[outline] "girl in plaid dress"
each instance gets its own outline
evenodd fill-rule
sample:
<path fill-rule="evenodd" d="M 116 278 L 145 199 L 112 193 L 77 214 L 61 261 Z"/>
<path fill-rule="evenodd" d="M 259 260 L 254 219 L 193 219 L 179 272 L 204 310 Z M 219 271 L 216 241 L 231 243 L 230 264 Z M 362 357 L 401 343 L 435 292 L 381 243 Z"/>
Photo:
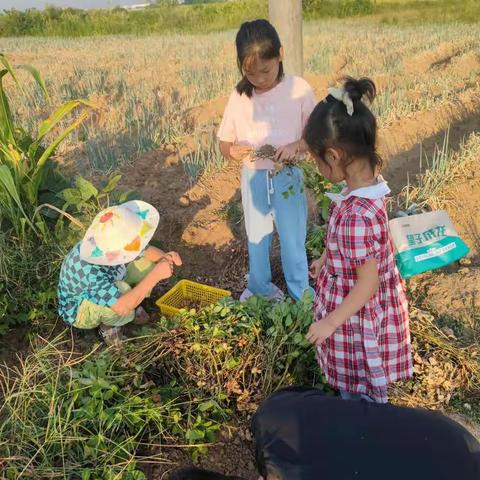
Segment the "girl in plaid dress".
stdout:
<path fill-rule="evenodd" d="M 371 79 L 356 80 L 347 78 L 342 89 L 329 89 L 329 95 L 315 107 L 305 129 L 304 138 L 317 163 L 320 173 L 333 183 L 345 182 L 346 186 L 340 194 L 328 194 L 332 201 L 329 213 L 326 248 L 321 258 L 312 263 L 311 274 L 316 280 L 315 318 L 306 339 L 317 346 L 319 363 L 331 385 L 339 390 L 343 398 L 362 398 L 381 403 L 387 402 L 387 388 L 390 383 L 410 377 L 412 372 L 408 309 L 404 285 L 396 266 L 388 225 L 385 197 L 390 191 L 386 183 L 378 173 L 382 162 L 376 151 L 377 120 L 362 100 L 365 96 L 371 103 L 377 91 Z"/>

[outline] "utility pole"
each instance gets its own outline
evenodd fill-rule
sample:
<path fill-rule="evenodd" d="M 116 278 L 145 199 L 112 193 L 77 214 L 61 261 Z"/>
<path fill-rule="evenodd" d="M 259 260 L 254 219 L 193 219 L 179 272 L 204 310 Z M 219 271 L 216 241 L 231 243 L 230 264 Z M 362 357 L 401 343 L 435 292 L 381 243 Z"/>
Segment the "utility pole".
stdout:
<path fill-rule="evenodd" d="M 270 22 L 274 25 L 278 32 L 285 51 L 285 57 L 284 64 L 286 72 L 300 76 L 303 76 L 303 29 L 302 6 L 302 0 L 269 0 L 269 16 Z"/>

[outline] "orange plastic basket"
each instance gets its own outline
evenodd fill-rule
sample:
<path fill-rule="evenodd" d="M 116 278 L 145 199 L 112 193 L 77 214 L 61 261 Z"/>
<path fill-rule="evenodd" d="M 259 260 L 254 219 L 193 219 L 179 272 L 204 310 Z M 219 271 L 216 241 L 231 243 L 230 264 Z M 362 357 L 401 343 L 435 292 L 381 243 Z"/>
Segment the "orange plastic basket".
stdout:
<path fill-rule="evenodd" d="M 189 302 L 195 302 L 199 304 L 201 308 L 216 302 L 222 298 L 231 297 L 231 292 L 221 289 L 186 280 L 181 280 L 169 291 L 157 300 L 156 304 L 160 309 L 162 315 L 169 317 L 177 315 L 181 309 L 188 308 Z"/>

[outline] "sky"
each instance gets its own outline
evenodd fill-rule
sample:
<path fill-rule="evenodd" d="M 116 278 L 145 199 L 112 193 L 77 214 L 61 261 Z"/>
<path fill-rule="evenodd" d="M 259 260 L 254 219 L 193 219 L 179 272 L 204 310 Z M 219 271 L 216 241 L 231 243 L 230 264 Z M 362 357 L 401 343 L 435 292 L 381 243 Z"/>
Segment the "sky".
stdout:
<path fill-rule="evenodd" d="M 0 11 L 14 8 L 18 10 L 24 10 L 28 8 L 33 8 L 42 9 L 47 5 L 52 5 L 62 7 L 91 8 L 103 8 L 140 3 L 147 3 L 147 0 L 0 0 Z"/>

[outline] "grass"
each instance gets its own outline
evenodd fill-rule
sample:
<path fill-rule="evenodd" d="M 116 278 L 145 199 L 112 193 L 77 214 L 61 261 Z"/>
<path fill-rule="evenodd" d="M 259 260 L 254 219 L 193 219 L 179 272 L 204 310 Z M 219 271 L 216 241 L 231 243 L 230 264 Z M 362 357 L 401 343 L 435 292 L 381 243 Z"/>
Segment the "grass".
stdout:
<path fill-rule="evenodd" d="M 5 479 L 28 478 L 52 478 L 113 479 L 140 480 L 146 478 L 137 467 L 135 456 L 142 441 L 148 441 L 148 433 L 154 431 L 156 436 L 162 434 L 171 405 L 167 402 L 162 405 L 155 403 L 151 393 L 147 394 L 139 387 L 128 383 L 134 380 L 115 364 L 115 358 L 107 352 L 97 353 L 98 346 L 85 356 L 71 350 L 68 340 L 63 335 L 46 341 L 40 338 L 30 354 L 21 363 L 17 369 L 3 368 L 0 386 L 2 424 L 0 428 L 0 471 Z"/>
<path fill-rule="evenodd" d="M 265 300 L 253 299 L 244 304 L 228 301 L 205 308 L 202 312 L 184 311 L 179 319 L 161 319 L 156 326 L 137 332 L 136 336 L 125 343 L 123 351 L 105 350 L 94 344 L 84 355 L 75 350 L 74 343 L 65 333 L 45 339 L 38 335 L 28 354 L 17 367 L 0 367 L 0 473 L 5 479 L 29 478 L 62 478 L 143 480 L 140 464 L 162 462 L 162 453 L 152 453 L 164 445 L 180 444 L 189 447 L 196 456 L 215 440 L 220 427 L 235 418 L 245 419 L 268 393 L 279 386 L 299 382 L 324 383 L 313 367 L 313 351 L 299 332 L 312 322 L 311 298 L 295 304 L 290 300 L 273 306 Z"/>
<path fill-rule="evenodd" d="M 196 146 L 194 151 L 183 156 L 181 160 L 183 164 L 185 173 L 192 187 L 202 175 L 221 170 L 226 163 L 226 161 L 220 151 L 219 144 L 213 133 L 210 133 L 206 141 L 200 137 L 197 139 Z"/>
<path fill-rule="evenodd" d="M 9 329 L 19 325 L 40 325 L 44 323 L 50 323 L 57 317 L 55 309 L 57 275 L 65 252 L 56 242 L 40 242 L 36 239 L 29 240 L 25 238 L 20 239 L 11 234 L 0 232 L 0 335 L 6 333 Z"/>
<path fill-rule="evenodd" d="M 475 0 L 463 0 L 459 9 L 459 3 L 454 0 L 376 0 L 375 20 L 388 24 L 404 24 L 421 25 L 427 23 L 442 23 L 447 22 L 474 23 L 478 22 L 480 11 L 480 4 Z"/>
<path fill-rule="evenodd" d="M 231 224 L 235 225 L 239 225 L 243 217 L 243 212 L 241 202 L 237 199 L 232 199 L 219 210 L 218 213 L 219 218 L 227 221 Z"/>
<path fill-rule="evenodd" d="M 422 292 L 415 302 L 416 307 L 411 310 L 411 326 L 413 342 L 415 367 L 415 380 L 406 384 L 394 392 L 396 400 L 411 405 L 422 405 L 435 408 L 448 408 L 468 416 L 477 421 L 479 417 L 478 400 L 480 393 L 480 360 L 478 354 L 478 341 L 480 337 L 480 315 L 477 307 L 464 304 L 461 311 L 452 310 L 449 303 L 436 306 L 436 300 L 430 301 L 427 291 Z M 466 185 L 467 178 L 471 180 L 480 152 L 480 138 L 476 131 L 463 139 L 456 150 L 452 150 L 450 129 L 446 130 L 442 143 L 437 145 L 429 156 L 420 149 L 421 173 L 414 183 L 406 186 L 400 197 L 406 207 L 412 203 L 428 210 L 446 209 L 453 219 L 461 218 L 461 199 L 458 195 Z M 435 282 L 435 272 L 428 278 L 419 281 L 427 285 Z M 463 225 L 475 224 L 475 219 L 469 218 Z M 471 242 L 475 244 L 475 237 L 469 234 Z M 438 313 L 437 308 L 443 311 Z"/>

